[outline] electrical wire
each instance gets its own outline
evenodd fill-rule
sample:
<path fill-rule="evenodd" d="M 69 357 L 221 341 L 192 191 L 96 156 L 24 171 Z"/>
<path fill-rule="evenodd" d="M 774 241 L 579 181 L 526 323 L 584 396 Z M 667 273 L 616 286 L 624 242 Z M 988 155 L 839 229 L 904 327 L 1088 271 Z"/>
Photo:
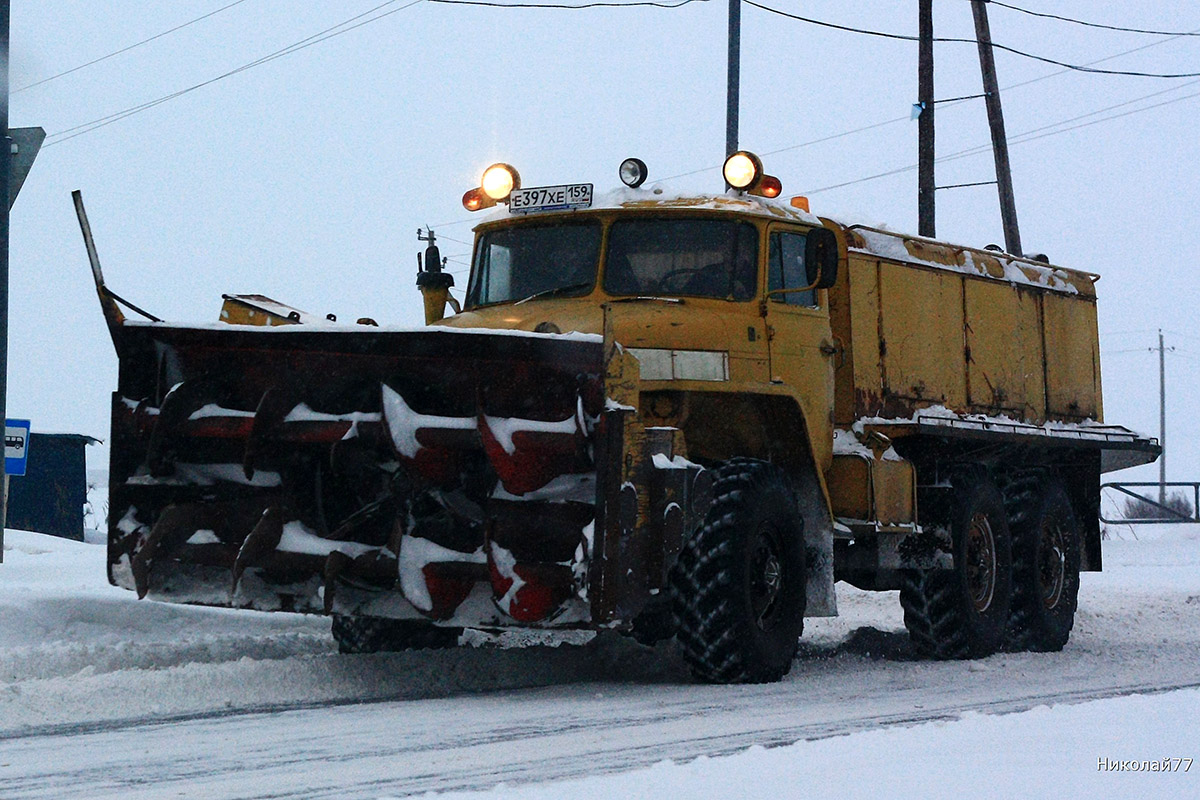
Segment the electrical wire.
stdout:
<path fill-rule="evenodd" d="M 189 87 L 103 117 L 51 134 L 44 145 L 44 149 L 94 131 L 232 76 L 281 58 L 410 8 L 425 0 L 413 0 L 397 8 L 386 11 L 368 19 L 362 19 L 400 0 L 387 1 L 326 29 L 274 52 L 215 77 Z"/>
<path fill-rule="evenodd" d="M 1173 92 L 1200 82 L 1198 80 L 1151 93 L 1120 103 L 1023 132 L 1009 138 L 1009 144 L 1018 144 L 1063 133 L 1196 97 L 1199 93 L 1195 93 L 1097 120 L 1057 130 L 1052 129 L 1167 93 Z M 764 157 L 837 139 L 910 119 L 907 115 L 885 121 L 762 153 Z M 913 164 L 842 183 L 801 192 L 805 197 L 916 170 L 918 165 Z M 992 144 L 974 146 L 936 159 L 935 163 L 957 160 L 991 150 Z M 667 181 L 721 169 L 716 165 L 666 177 L 660 180 Z M 1005 91 L 1059 75 L 1064 74 L 1065 70 L 1006 87 Z M 432 227 L 441 228 L 470 223 L 473 219 L 459 219 L 440 223 Z M 1127 53 L 1120 53 L 1100 60 L 1108 60 Z M 960 101 L 950 105 L 958 105 Z"/>
<path fill-rule="evenodd" d="M 993 41 L 991 47 L 1026 58 L 1058 66 L 1070 70 L 1096 74 L 1166 79 L 1176 79 L 1200 77 L 1200 72 L 1188 73 L 1156 73 L 1136 71 L 1109 70 L 1068 63 L 1022 51 Z M 919 41 L 919 37 L 850 27 L 822 21 L 789 13 L 751 0 L 742 0 L 748 5 L 787 18 L 815 25 L 858 34 L 905 41 Z M 931 41 L 939 43 L 957 43 L 980 44 L 976 39 L 941 37 L 934 37 Z"/>
<path fill-rule="evenodd" d="M 473 247 L 474 243 L 439 234 L 436 235 L 439 240 L 444 240 L 460 244 L 469 247 Z M 428 226 L 426 228 L 428 231 Z"/>
<path fill-rule="evenodd" d="M 76 72 L 132 50 L 183 29 L 245 2 L 247 0 L 236 0 L 213 11 L 128 46 L 64 71 L 13 90 L 11 94 L 16 94 Z"/>
<path fill-rule="evenodd" d="M 390 0 L 340 23 L 279 50 L 203 82 L 103 117 L 51 134 L 42 148 L 56 145 L 142 112 L 224 79 L 322 42 L 411 7 L 424 0 L 417 0 L 352 25 L 356 21 L 398 1 Z M 444 4 L 471 5 L 513 8 L 554 8 L 581 9 L 597 7 L 618 7 L 649 6 L 665 8 L 675 8 L 695 2 L 705 2 L 708 0 L 679 0 L 673 3 L 655 2 L 651 0 L 636 0 L 610 3 L 596 2 L 577 5 L 538 3 L 534 4 L 496 3 L 485 0 L 427 0 Z M 236 0 L 235 5 L 246 0 Z"/>
<path fill-rule="evenodd" d="M 596 8 L 631 7 L 642 7 L 677 8 L 695 2 L 706 2 L 709 0 L 678 0 L 674 2 L 655 2 L 651 0 L 633 0 L 629 2 L 591 2 L 579 4 L 541 3 L 514 3 L 492 2 L 488 0 L 428 0 L 432 3 L 479 6 L 502 8 L 566 9 L 573 10 Z"/>
<path fill-rule="evenodd" d="M 907 114 L 891 119 L 773 150 L 760 152 L 761 156 L 770 156 L 842 138 L 859 133 L 894 124 L 911 121 L 911 117 Z M 1061 69 L 1044 75 L 1002 87 L 1001 91 L 1006 92 L 1066 74 L 1073 70 Z M 1084 66 L 1090 66 L 1112 60 L 1172 41 L 1167 39 L 1123 51 L 1089 62 Z M 720 164 L 666 177 L 661 180 L 667 181 L 721 169 Z M 968 100 L 952 100 L 945 102 L 942 108 L 950 108 L 961 105 Z M 1138 98 L 1142 99 L 1166 92 L 1175 91 L 1189 84 L 1185 84 Z"/>
<path fill-rule="evenodd" d="M 1129 330 L 1117 331 L 1103 332 L 1099 334 L 1101 337 L 1118 335 L 1122 336 L 1148 334 L 1152 334 L 1157 333 L 1158 329 L 1138 329 L 1134 330 Z"/>
<path fill-rule="evenodd" d="M 1200 96 L 1200 91 L 1169 100 L 1057 130 L 1053 130 L 1037 135 L 1032 134 L 1062 125 L 1079 117 L 1074 118 L 1027 131 L 1009 138 L 1008 143 L 1012 145 L 1021 144 L 1056 135 L 1127 116 Z M 916 163 L 907 166 L 894 169 L 857 179 L 802 192 L 805 196 L 809 196 L 915 170 L 919 167 Z M 992 146 L 988 144 L 970 148 L 935 159 L 935 163 L 940 163 L 957 160 L 990 151 Z M 1099 112 L 1092 112 L 1082 117 L 1091 116 Z M 1118 105 L 1129 105 L 1134 100 Z"/>
<path fill-rule="evenodd" d="M 1142 29 L 1089 22 L 1073 18 L 1041 12 L 1037 12 L 995 0 L 984 0 L 990 4 L 1032 16 L 1051 19 L 1089 27 L 1121 32 L 1174 37 L 1183 36 L 1200 36 L 1200 32 L 1182 32 Z"/>

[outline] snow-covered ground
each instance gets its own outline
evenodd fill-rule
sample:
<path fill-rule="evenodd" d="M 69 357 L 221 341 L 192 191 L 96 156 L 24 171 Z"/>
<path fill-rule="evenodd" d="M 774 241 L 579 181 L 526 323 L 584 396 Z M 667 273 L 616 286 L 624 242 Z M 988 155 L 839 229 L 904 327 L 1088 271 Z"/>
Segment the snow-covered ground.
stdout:
<path fill-rule="evenodd" d="M 1061 654 L 1001 654 L 976 662 L 933 663 L 911 660 L 895 593 L 869 594 L 838 586 L 843 617 L 808 622 L 801 656 L 785 681 L 773 686 L 721 687 L 693 685 L 669 645 L 650 650 L 616 636 L 537 647 L 500 647 L 490 641 L 452 651 L 338 656 L 323 618 L 167 605 L 141 600 L 104 582 L 104 547 L 9 530 L 0 572 L 0 797 L 395 797 L 432 791 L 475 797 L 853 797 L 1200 797 L 1200 765 L 1166 760 L 1200 757 L 1200 530 L 1165 525 L 1134 531 L 1113 528 L 1104 546 L 1105 573 L 1085 575 L 1075 633 Z"/>

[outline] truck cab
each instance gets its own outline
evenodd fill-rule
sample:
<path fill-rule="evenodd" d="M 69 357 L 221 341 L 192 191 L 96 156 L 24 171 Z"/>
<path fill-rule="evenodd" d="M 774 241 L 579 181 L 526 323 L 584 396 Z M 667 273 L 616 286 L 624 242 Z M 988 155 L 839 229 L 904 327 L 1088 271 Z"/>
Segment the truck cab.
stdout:
<path fill-rule="evenodd" d="M 824 473 L 831 459 L 835 343 L 830 324 L 827 286 L 835 282 L 839 257 L 837 239 L 816 217 L 788 204 L 759 197 L 731 195 L 666 197 L 648 192 L 617 192 L 587 210 L 499 215 L 477 227 L 473 264 L 461 312 L 433 323 L 452 327 L 513 329 L 552 333 L 582 332 L 605 335 L 635 355 L 639 366 L 639 412 L 651 424 L 684 426 L 689 457 L 717 462 L 745 450 L 744 438 L 757 435 L 727 417 L 719 421 L 703 408 L 703 397 L 789 393 L 802 411 L 817 462 Z M 698 400 L 695 424 L 686 424 L 681 399 Z"/>

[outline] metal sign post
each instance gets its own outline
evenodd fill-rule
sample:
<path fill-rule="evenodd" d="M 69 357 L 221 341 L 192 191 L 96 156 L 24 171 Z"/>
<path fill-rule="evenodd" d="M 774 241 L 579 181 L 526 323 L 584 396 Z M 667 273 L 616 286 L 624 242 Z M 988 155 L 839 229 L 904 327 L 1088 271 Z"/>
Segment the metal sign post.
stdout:
<path fill-rule="evenodd" d="M 739 108 L 740 104 L 740 20 L 741 0 L 730 0 L 728 14 L 727 94 L 726 143 L 726 158 L 738 149 Z"/>
<path fill-rule="evenodd" d="M 10 476 L 25 476 L 28 459 L 31 424 L 29 420 L 7 419 L 5 429 L 5 457 L 3 463 L 3 485 L 0 497 L 0 563 L 3 563 L 3 534 L 6 527 Z"/>
<path fill-rule="evenodd" d="M 10 0 L 0 0 L 0 191 L 5 196 L 0 204 L 0 418 L 6 418 L 8 343 L 9 237 L 9 193 L 12 143 L 8 136 L 9 90 L 9 50 Z M 0 472 L 4 477 L 4 508 L 0 508 L 0 522 L 6 521 L 7 479 L 6 473 Z M 0 524 L 0 563 L 3 563 L 3 524 Z"/>

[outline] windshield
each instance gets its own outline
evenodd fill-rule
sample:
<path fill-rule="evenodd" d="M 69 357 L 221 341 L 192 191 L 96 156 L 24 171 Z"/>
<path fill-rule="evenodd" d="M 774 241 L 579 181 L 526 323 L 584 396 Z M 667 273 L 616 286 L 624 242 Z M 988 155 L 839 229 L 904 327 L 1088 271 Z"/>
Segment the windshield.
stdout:
<path fill-rule="evenodd" d="M 610 229 L 604 289 L 613 295 L 678 295 L 746 300 L 754 297 L 757 274 L 758 238 L 756 228 L 748 223 L 719 219 L 619 219 Z"/>
<path fill-rule="evenodd" d="M 600 248 L 601 228 L 599 222 L 566 224 L 520 225 L 485 233 L 479 242 L 472 279 L 467 294 L 467 306 L 475 306 L 524 300 L 537 295 L 547 296 L 558 295 L 576 296 L 588 293 L 594 285 Z"/>

